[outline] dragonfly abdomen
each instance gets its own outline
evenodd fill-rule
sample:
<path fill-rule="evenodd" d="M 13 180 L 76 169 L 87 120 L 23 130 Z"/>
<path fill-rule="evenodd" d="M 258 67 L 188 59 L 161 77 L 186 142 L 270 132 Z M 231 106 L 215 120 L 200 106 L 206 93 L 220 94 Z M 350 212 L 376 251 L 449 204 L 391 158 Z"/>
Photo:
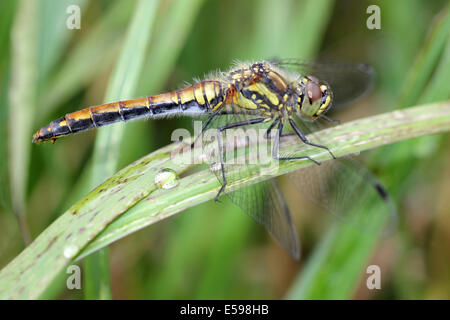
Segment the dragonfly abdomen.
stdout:
<path fill-rule="evenodd" d="M 144 118 L 161 118 L 176 115 L 199 115 L 212 112 L 218 108 L 224 101 L 224 94 L 220 82 L 216 81 L 202 81 L 181 90 L 143 98 L 115 102 L 86 108 L 66 115 L 52 122 L 35 133 L 33 137 L 33 142 L 53 141 L 58 138 L 67 135 L 103 126 L 120 121 L 126 121 Z"/>

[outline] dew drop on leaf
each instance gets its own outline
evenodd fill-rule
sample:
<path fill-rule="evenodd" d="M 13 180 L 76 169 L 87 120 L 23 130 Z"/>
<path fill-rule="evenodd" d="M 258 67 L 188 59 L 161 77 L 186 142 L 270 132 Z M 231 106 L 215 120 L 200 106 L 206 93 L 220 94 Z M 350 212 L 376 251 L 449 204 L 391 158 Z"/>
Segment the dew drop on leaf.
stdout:
<path fill-rule="evenodd" d="M 75 256 L 75 255 L 78 251 L 78 247 L 75 245 L 66 245 L 68 246 L 64 247 L 64 257 L 69 259 Z"/>
<path fill-rule="evenodd" d="M 155 182 L 158 187 L 164 189 L 170 189 L 175 187 L 178 186 L 179 182 L 178 176 L 174 170 L 167 168 L 163 168 L 165 169 L 160 170 L 156 176 L 155 177 Z"/>

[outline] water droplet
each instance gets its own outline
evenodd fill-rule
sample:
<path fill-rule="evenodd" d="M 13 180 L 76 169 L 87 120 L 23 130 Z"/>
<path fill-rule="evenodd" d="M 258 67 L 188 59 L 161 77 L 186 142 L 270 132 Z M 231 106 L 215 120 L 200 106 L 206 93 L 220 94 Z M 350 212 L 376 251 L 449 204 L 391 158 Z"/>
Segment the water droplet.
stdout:
<path fill-rule="evenodd" d="M 68 258 L 69 259 L 75 256 L 78 251 L 78 247 L 77 246 L 72 244 L 73 245 L 69 245 L 64 248 L 64 257 Z"/>
<path fill-rule="evenodd" d="M 163 168 L 155 177 L 155 182 L 158 187 L 164 189 L 170 189 L 175 187 L 178 186 L 179 182 L 178 177 L 175 171 L 171 169 L 167 168 Z"/>

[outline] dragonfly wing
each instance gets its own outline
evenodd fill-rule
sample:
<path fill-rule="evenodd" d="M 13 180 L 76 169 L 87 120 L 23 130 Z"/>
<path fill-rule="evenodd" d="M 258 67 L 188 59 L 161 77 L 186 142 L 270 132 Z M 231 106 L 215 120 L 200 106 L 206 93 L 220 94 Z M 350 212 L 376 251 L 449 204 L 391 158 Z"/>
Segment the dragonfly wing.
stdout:
<path fill-rule="evenodd" d="M 289 69 L 299 73 L 303 76 L 308 75 L 312 75 L 316 77 L 321 81 L 327 83 L 330 87 L 333 94 L 333 109 L 340 108 L 361 97 L 368 93 L 372 90 L 376 76 L 375 70 L 370 66 L 364 63 L 342 62 L 315 62 L 296 59 L 282 59 L 273 61 L 273 64 L 281 68 Z"/>
<path fill-rule="evenodd" d="M 349 223 L 364 232 L 386 235 L 392 233 L 395 229 L 397 217 L 395 205 L 385 188 L 371 172 L 352 157 L 345 157 L 324 162 L 319 166 L 311 166 L 306 169 L 292 173 L 290 177 L 293 182 L 304 195 L 316 204 L 335 216 L 344 223 Z"/>
<path fill-rule="evenodd" d="M 273 236 L 284 249 L 287 250 L 294 259 L 298 260 L 300 256 L 300 249 L 298 237 L 287 205 L 275 180 L 266 181 L 235 191 L 226 193 L 228 197 L 246 213 L 252 218 L 267 229 L 269 233 Z"/>
<path fill-rule="evenodd" d="M 323 162 L 319 165 L 313 165 L 290 174 L 290 178 L 299 190 L 303 194 L 313 202 L 335 216 L 343 222 L 352 224 L 360 230 L 378 234 L 388 234 L 394 231 L 397 223 L 397 214 L 394 202 L 381 182 L 364 166 L 351 155 Z M 315 123 L 298 122 L 303 131 L 308 134 L 308 139 L 312 142 L 321 144 L 319 136 L 316 132 L 320 130 Z M 377 223 L 376 219 L 382 219 L 382 230 L 378 229 L 381 223 Z"/>
<path fill-rule="evenodd" d="M 252 155 L 259 154 L 251 148 L 258 146 L 258 136 L 259 129 L 264 133 L 269 123 L 265 124 L 248 125 L 223 132 L 220 136 L 224 147 L 222 153 L 218 152 L 217 141 L 217 128 L 234 123 L 242 123 L 258 116 L 240 113 L 222 115 L 215 118 L 211 123 L 208 131 L 204 137 L 203 144 L 206 148 L 211 168 L 222 186 L 224 182 L 221 163 L 223 164 L 227 185 L 224 192 L 229 198 L 247 214 L 260 224 L 264 226 L 279 243 L 284 248 L 290 253 L 293 258 L 298 259 L 300 255 L 299 242 L 289 210 L 277 185 L 273 179 L 234 191 L 229 191 L 233 183 L 241 179 L 250 172 L 256 175 L 260 174 L 261 164 L 258 159 L 253 159 Z M 244 134 L 249 139 L 242 139 Z"/>

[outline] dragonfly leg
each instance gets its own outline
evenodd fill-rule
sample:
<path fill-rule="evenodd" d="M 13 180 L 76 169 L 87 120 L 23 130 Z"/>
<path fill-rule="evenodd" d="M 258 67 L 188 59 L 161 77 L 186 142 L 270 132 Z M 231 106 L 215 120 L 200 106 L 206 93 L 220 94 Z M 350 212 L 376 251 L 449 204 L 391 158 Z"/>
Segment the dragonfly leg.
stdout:
<path fill-rule="evenodd" d="M 278 120 L 276 120 L 272 122 L 271 125 L 270 125 L 265 133 L 264 137 L 267 141 L 268 140 L 271 132 L 276 125 Z"/>
<path fill-rule="evenodd" d="M 273 129 L 277 124 L 279 120 L 279 119 L 276 120 L 272 122 L 272 123 L 267 130 L 264 136 L 264 138 L 268 140 L 270 138 L 270 134 Z M 281 134 L 280 138 L 281 137 L 290 136 L 293 134 L 287 133 L 285 134 Z"/>
<path fill-rule="evenodd" d="M 209 126 L 212 121 L 216 116 L 220 114 L 221 113 L 215 112 L 217 113 L 213 113 L 205 122 L 202 127 L 201 132 L 194 140 L 191 144 L 191 149 L 193 149 L 195 145 L 195 144 L 198 140 L 204 133 Z"/>
<path fill-rule="evenodd" d="M 322 145 L 311 143 L 306 137 L 304 133 L 300 130 L 292 119 L 289 119 L 289 122 L 291 126 L 299 137 L 305 144 L 316 147 L 321 148 L 327 150 L 330 155 L 331 155 L 333 159 L 336 159 L 335 155 L 334 155 L 328 147 Z"/>
<path fill-rule="evenodd" d="M 323 114 L 322 115 L 321 113 L 320 118 L 326 120 L 328 122 L 335 124 L 340 124 L 341 122 L 340 120 L 332 119 Z"/>
<path fill-rule="evenodd" d="M 228 124 L 224 126 L 219 127 L 217 131 L 217 135 L 218 149 L 220 159 L 222 178 L 223 180 L 222 185 L 220 189 L 215 198 L 215 201 L 219 201 L 218 200 L 222 192 L 224 191 L 227 184 L 226 176 L 225 171 L 225 166 L 223 156 L 223 149 L 222 136 L 221 138 L 222 132 L 223 132 L 229 129 L 249 125 L 260 123 L 265 121 L 267 119 L 265 118 L 258 118 L 254 119 L 244 121 Z"/>
<path fill-rule="evenodd" d="M 282 136 L 282 130 L 283 126 L 282 121 L 279 121 L 278 126 L 278 133 L 276 137 L 275 138 L 273 149 L 273 158 L 276 160 L 290 161 L 293 160 L 309 160 L 313 162 L 318 165 L 322 164 L 318 161 L 308 156 L 304 156 L 286 157 L 280 157 L 279 154 L 279 143 L 280 139 Z"/>

